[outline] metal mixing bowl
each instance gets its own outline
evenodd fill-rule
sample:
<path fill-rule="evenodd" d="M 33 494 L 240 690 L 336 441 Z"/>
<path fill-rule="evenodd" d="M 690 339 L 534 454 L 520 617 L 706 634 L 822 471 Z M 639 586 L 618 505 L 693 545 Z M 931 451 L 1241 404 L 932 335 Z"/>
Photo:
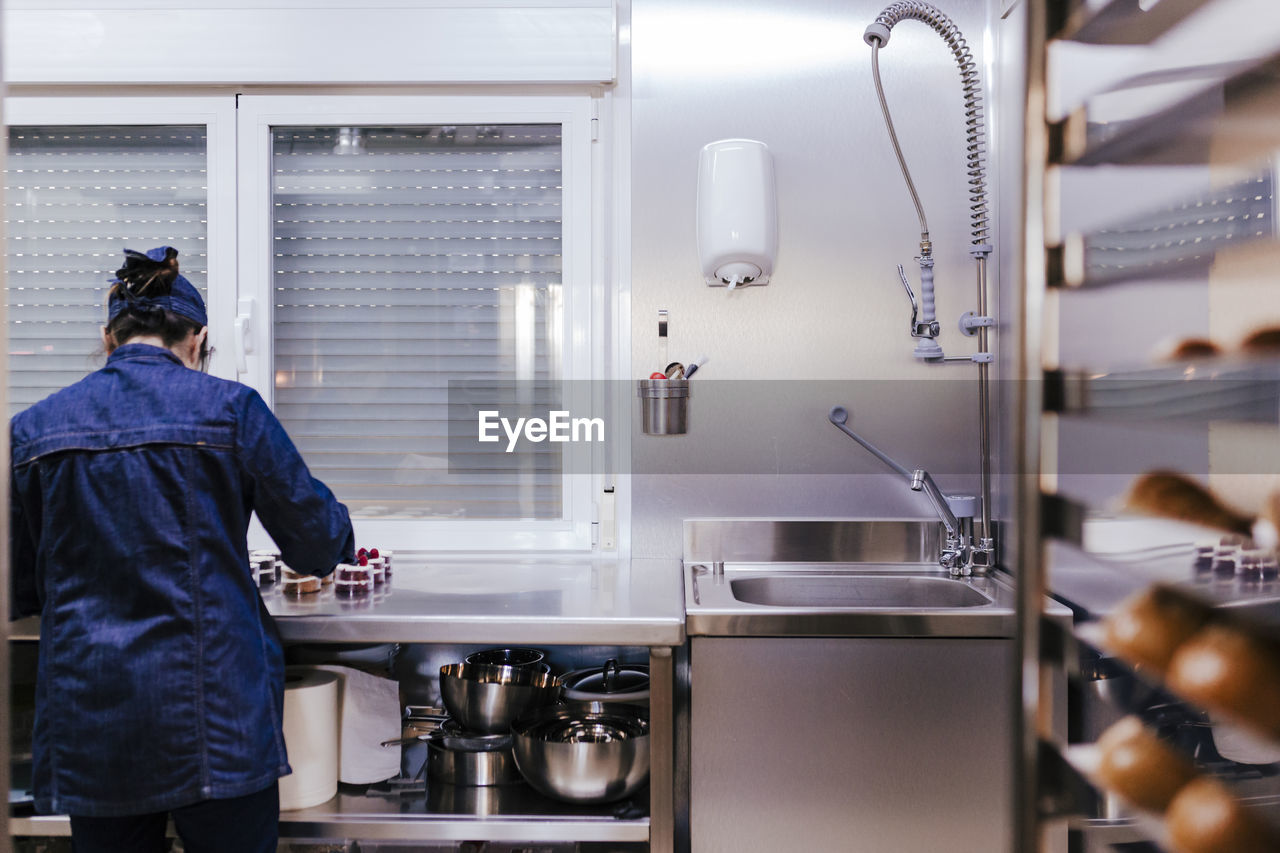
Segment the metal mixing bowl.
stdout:
<path fill-rule="evenodd" d="M 538 709 L 519 718 L 512 726 L 516 765 L 532 787 L 550 797 L 576 803 L 600 803 L 623 799 L 642 786 L 649 776 L 649 726 L 647 709 L 631 705 L 595 703 L 591 705 L 563 705 Z"/>
<path fill-rule="evenodd" d="M 449 712 L 466 730 L 477 733 L 506 733 L 513 720 L 527 711 L 554 703 L 559 697 L 561 689 L 560 679 L 535 667 L 517 667 L 462 663 L 454 663 L 440 669 L 441 698 Z"/>

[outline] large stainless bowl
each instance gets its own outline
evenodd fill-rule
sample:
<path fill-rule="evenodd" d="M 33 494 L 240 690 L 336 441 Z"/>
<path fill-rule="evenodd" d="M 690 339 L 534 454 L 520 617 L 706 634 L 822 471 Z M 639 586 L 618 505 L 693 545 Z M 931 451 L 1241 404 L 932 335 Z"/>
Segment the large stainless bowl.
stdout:
<path fill-rule="evenodd" d="M 580 803 L 603 803 L 621 799 L 635 792 L 648 778 L 650 765 L 648 711 L 640 706 L 595 703 L 588 705 L 563 705 L 535 710 L 515 721 L 512 730 L 516 765 L 528 783 L 542 794 L 561 800 Z"/>
<path fill-rule="evenodd" d="M 517 667 L 462 663 L 454 663 L 440 669 L 441 698 L 450 715 L 469 731 L 479 733 L 506 733 L 515 718 L 528 711 L 557 701 L 561 688 L 560 679 L 535 667 Z"/>

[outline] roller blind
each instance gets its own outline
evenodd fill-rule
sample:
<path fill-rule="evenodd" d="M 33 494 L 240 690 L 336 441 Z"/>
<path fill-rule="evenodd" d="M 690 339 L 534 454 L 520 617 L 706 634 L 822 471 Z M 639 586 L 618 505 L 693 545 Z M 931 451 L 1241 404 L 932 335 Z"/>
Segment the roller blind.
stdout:
<path fill-rule="evenodd" d="M 314 472 L 361 518 L 551 519 L 564 517 L 559 451 L 548 445 L 517 469 L 478 472 L 448 456 L 449 380 L 532 382 L 560 378 L 562 369 L 562 148 L 559 124 L 466 126 L 277 128 L 273 132 L 273 333 L 276 411 Z"/>
<path fill-rule="evenodd" d="M 204 293 L 207 279 L 207 205 L 206 132 L 204 127 L 121 126 L 67 127 L 10 127 L 4 198 L 8 277 L 9 387 L 11 416 L 102 365 L 100 330 L 104 320 L 108 280 L 123 261 L 122 248 L 142 250 L 170 244 L 179 250 L 183 274 Z"/>

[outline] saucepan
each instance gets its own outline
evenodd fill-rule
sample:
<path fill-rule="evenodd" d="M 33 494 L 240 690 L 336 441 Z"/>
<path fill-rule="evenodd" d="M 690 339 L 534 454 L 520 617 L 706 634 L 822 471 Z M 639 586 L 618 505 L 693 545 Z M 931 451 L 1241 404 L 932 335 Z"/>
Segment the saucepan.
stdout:
<path fill-rule="evenodd" d="M 431 780 L 457 786 L 489 786 L 522 783 L 523 778 L 514 761 L 512 734 L 475 734 L 464 731 L 456 721 L 448 720 L 436 731 L 425 736 L 428 752 L 427 775 Z"/>

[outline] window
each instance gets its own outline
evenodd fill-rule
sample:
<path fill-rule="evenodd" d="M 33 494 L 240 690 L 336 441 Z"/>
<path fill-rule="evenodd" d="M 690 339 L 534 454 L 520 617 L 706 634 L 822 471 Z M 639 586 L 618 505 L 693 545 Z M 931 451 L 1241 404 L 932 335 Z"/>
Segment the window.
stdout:
<path fill-rule="evenodd" d="M 558 449 L 540 449 L 533 464 L 484 470 L 449 464 L 449 379 L 561 382 L 610 378 L 605 338 L 624 351 L 609 323 L 611 297 L 600 254 L 600 157 L 593 154 L 592 98 L 587 95 L 473 96 L 201 96 L 170 98 L 14 98 L 6 101 L 11 140 L 6 207 L 10 277 L 11 384 L 15 412 L 96 368 L 107 283 L 125 248 L 177 247 L 185 274 L 208 296 L 214 373 L 255 386 L 281 418 L 312 468 L 351 507 L 360 540 L 398 549 L 579 550 L 590 548 L 595 493 L 607 463 L 569 466 Z"/>
<path fill-rule="evenodd" d="M 277 128 L 272 133 L 272 279 L 275 410 L 314 470 L 360 518 L 547 519 L 562 516 L 561 475 L 554 467 L 490 475 L 450 471 L 448 401 L 451 380 L 544 381 L 562 375 L 562 185 L 560 125 L 503 125 Z"/>
<path fill-rule="evenodd" d="M 592 377 L 589 98 L 394 98 L 376 99 L 243 97 L 241 106 L 241 183 L 268 180 L 270 193 L 241 192 L 242 261 L 240 296 L 254 300 L 257 356 L 245 376 L 267 396 L 312 469 L 351 509 L 360 538 L 396 547 L 583 548 L 590 546 L 590 477 L 567 468 L 557 448 L 542 445 L 531 464 L 480 470 L 450 452 L 450 382 L 554 383 Z"/>

